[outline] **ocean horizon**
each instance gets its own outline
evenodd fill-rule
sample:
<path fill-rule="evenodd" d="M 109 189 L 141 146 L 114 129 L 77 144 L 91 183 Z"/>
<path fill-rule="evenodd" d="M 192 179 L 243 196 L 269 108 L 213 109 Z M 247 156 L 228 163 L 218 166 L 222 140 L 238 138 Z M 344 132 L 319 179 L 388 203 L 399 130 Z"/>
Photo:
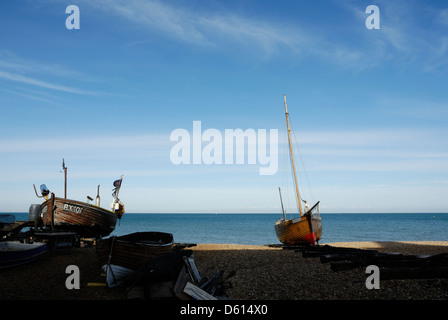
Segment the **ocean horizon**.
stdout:
<path fill-rule="evenodd" d="M 176 243 L 204 243 L 262 245 L 279 243 L 274 230 L 274 223 L 283 216 L 278 213 L 142 213 L 125 213 L 122 219 L 117 221 L 116 227 L 110 236 L 118 236 L 135 232 L 150 231 L 155 231 L 172 233 Z M 336 242 L 371 241 L 448 241 L 448 213 L 321 213 L 323 229 L 321 244 Z M 13 213 L 17 220 L 28 220 L 28 212 Z M 288 218 L 298 215 L 287 214 Z"/>

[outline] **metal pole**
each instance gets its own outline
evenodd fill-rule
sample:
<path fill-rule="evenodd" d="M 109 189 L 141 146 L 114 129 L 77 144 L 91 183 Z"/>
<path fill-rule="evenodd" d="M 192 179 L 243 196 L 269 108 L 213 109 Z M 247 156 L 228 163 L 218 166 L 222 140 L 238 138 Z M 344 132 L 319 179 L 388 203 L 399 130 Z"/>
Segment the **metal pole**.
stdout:
<path fill-rule="evenodd" d="M 67 169 L 65 165 L 64 158 L 63 161 L 63 166 L 62 164 L 64 171 L 64 198 L 67 199 Z"/>

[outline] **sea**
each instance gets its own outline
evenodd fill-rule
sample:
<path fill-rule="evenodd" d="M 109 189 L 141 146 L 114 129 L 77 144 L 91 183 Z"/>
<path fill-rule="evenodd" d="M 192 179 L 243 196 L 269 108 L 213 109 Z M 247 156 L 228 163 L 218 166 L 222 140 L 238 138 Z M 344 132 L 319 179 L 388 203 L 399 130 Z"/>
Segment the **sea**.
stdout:
<path fill-rule="evenodd" d="M 125 213 L 122 219 L 118 220 L 115 230 L 111 235 L 118 236 L 135 232 L 150 231 L 155 231 L 172 233 L 176 243 L 204 243 L 256 245 L 279 244 L 274 229 L 274 224 L 283 215 L 279 214 L 183 214 L 166 213 L 162 214 Z M 336 242 L 365 241 L 448 241 L 448 213 L 375 213 L 325 214 L 321 213 L 323 230 L 320 244 Z M 16 216 L 16 220 L 28 220 L 28 213 L 11 213 Z"/>

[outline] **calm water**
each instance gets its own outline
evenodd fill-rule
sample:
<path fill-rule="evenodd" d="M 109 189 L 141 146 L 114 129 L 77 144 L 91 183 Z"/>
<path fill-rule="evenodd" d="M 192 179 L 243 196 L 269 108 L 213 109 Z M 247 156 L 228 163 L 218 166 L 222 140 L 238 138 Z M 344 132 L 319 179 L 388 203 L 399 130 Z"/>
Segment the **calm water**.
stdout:
<path fill-rule="evenodd" d="M 125 213 L 122 219 L 118 222 L 113 235 L 121 235 L 141 231 L 154 231 L 169 232 L 173 234 L 175 242 L 206 243 L 228 243 L 262 245 L 275 243 L 279 243 L 275 235 L 274 224 L 280 218 L 282 214 L 135 214 Z M 424 214 L 322 214 L 323 228 L 321 243 L 325 243 L 345 241 L 448 241 L 448 213 L 426 213 Z M 14 213 L 17 220 L 26 220 L 29 213 Z"/>

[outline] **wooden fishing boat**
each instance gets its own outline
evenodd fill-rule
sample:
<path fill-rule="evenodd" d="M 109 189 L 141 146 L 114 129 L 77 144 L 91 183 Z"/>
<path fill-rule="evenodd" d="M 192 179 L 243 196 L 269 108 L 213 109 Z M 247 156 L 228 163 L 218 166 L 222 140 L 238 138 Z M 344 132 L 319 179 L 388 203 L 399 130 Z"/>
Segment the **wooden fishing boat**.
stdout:
<path fill-rule="evenodd" d="M 305 200 L 301 199 L 297 182 L 297 177 L 291 139 L 291 131 L 289 123 L 289 118 L 286 100 L 286 95 L 284 95 L 284 102 L 289 144 L 289 148 L 291 160 L 291 164 L 294 178 L 295 194 L 299 217 L 291 219 L 287 219 L 282 200 L 280 187 L 279 189 L 281 204 L 282 204 L 283 218 L 279 219 L 275 224 L 275 232 L 280 242 L 286 245 L 297 244 L 305 244 L 314 245 L 320 240 L 322 233 L 322 223 L 319 211 L 319 200 L 314 206 L 310 208 Z M 303 211 L 301 201 L 305 202 L 305 207 Z"/>
<path fill-rule="evenodd" d="M 320 239 L 322 234 L 322 226 L 321 217 L 314 213 L 308 213 L 301 216 L 292 219 L 288 219 L 284 218 L 277 221 L 275 225 L 275 230 L 278 238 L 281 243 L 285 244 L 298 244 L 303 243 L 313 245 L 317 243 Z M 320 203 L 316 203 L 317 206 Z"/>
<path fill-rule="evenodd" d="M 82 237 L 93 237 L 98 238 L 108 236 L 115 228 L 118 217 L 117 213 L 91 204 L 79 201 L 56 197 L 52 194 L 51 198 L 47 200 L 41 205 L 43 226 L 44 225 L 56 230 L 73 231 L 77 233 Z"/>
<path fill-rule="evenodd" d="M 98 262 L 102 268 L 105 265 L 114 265 L 137 271 L 142 270 L 150 260 L 159 254 L 171 251 L 174 246 L 173 235 L 169 233 L 159 232 L 138 232 L 120 236 L 112 236 L 108 238 L 97 241 L 96 249 Z"/>
<path fill-rule="evenodd" d="M 40 186 L 42 196 L 37 195 L 37 191 L 35 190 L 37 196 L 41 198 L 44 196 L 45 200 L 41 205 L 40 210 L 41 222 L 44 227 L 48 227 L 53 230 L 73 231 L 77 233 L 82 237 L 89 237 L 100 238 L 108 235 L 115 230 L 117 219 L 121 219 L 124 212 L 124 205 L 118 198 L 119 191 L 121 187 L 123 176 L 119 179 L 114 181 L 113 200 L 110 210 L 100 207 L 99 186 L 97 193 L 96 204 L 69 199 L 67 197 L 66 182 L 65 187 L 64 198 L 56 197 L 54 193 L 48 198 L 50 192 L 44 184 Z M 63 161 L 63 167 L 65 174 L 65 183 L 67 169 Z M 89 201 L 94 199 L 88 197 Z"/>
<path fill-rule="evenodd" d="M 10 268 L 28 263 L 34 261 L 46 252 L 46 243 L 21 243 L 17 241 L 0 241 L 0 269 Z"/>

